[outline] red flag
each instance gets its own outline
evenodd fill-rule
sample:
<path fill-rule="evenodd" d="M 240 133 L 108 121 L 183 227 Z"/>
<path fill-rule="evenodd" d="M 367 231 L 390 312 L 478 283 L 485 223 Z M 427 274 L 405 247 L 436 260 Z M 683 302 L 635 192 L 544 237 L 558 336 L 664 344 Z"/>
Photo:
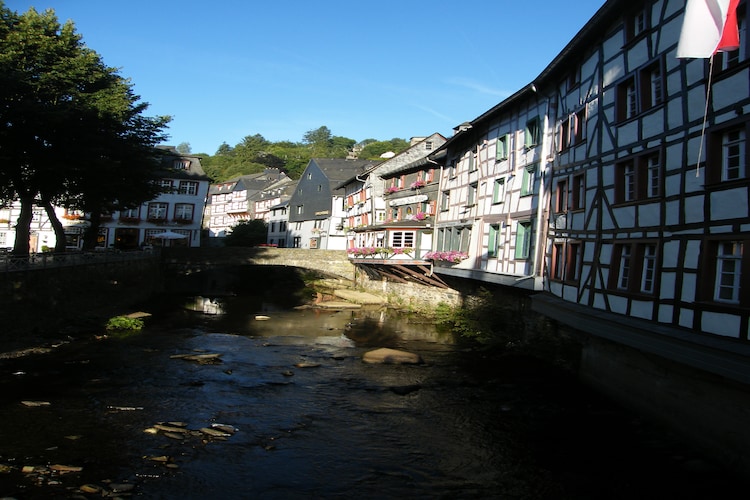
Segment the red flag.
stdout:
<path fill-rule="evenodd" d="M 687 0 L 681 33 L 677 49 L 677 58 L 709 58 L 719 50 L 726 51 L 736 50 L 739 46 L 739 36 L 736 12 L 739 0 Z"/>
<path fill-rule="evenodd" d="M 737 8 L 740 0 L 730 0 L 725 23 L 719 43 L 717 47 L 717 51 L 725 51 L 727 52 L 739 49 L 739 36 L 737 16 Z"/>

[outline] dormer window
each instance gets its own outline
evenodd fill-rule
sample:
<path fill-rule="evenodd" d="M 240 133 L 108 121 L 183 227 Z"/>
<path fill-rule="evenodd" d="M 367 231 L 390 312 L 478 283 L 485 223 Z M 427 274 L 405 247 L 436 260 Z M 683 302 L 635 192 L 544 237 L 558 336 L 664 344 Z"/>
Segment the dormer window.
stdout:
<path fill-rule="evenodd" d="M 184 159 L 177 159 L 173 161 L 173 168 L 177 170 L 188 170 L 190 166 L 190 160 Z"/>

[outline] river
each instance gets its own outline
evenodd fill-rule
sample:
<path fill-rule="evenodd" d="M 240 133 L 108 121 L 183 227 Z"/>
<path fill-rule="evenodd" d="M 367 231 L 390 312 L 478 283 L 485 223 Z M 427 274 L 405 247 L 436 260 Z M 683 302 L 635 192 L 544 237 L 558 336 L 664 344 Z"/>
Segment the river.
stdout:
<path fill-rule="evenodd" d="M 366 310 L 348 311 L 299 310 L 258 297 L 244 295 L 215 298 L 191 297 L 157 310 L 139 334 L 82 337 L 43 354 L 0 360 L 0 498 L 97 498 L 103 495 L 154 499 L 437 498 L 562 499 L 733 498 L 738 482 L 663 430 L 640 419 L 582 387 L 570 374 L 521 355 L 467 350 L 437 332 L 433 325 L 393 311 Z M 418 353 L 424 362 L 418 365 L 375 365 L 362 362 L 364 352 L 383 346 Z"/>

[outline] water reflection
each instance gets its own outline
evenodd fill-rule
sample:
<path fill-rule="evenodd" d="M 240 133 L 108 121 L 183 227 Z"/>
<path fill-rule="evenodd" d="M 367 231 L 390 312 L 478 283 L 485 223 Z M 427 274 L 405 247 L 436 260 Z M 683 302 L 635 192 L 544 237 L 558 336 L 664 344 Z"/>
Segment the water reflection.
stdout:
<path fill-rule="evenodd" d="M 410 316 L 379 308 L 341 311 L 287 309 L 261 297 L 241 296 L 208 300 L 192 298 L 155 315 L 140 335 L 72 345 L 40 360 L 14 360 L 0 366 L 1 464 L 10 464 L 11 473 L 0 474 L 0 498 L 74 498 L 82 484 L 130 483 L 141 498 L 503 498 L 526 499 L 673 498 L 732 498 L 726 492 L 732 484 L 709 468 L 699 473 L 682 466 L 690 456 L 628 415 L 582 389 L 573 379 L 540 362 L 522 357 L 489 355 L 457 349 L 431 325 Z M 143 431 L 164 422 L 184 422 L 187 429 L 209 428 L 218 422 L 238 430 L 225 440 L 187 434 L 176 438 Z M 374 347 L 397 347 L 418 353 L 426 362 L 421 365 L 370 365 L 362 362 L 362 354 Z M 20 468 L 40 464 L 82 465 L 83 471 L 36 484 Z M 219 354 L 217 363 L 203 364 L 187 361 L 181 354 Z M 18 403 L 24 400 L 47 401 L 51 405 L 32 409 Z M 165 456 L 173 468 L 146 458 Z M 260 313 L 270 318 L 266 321 L 255 320 Z"/>
<path fill-rule="evenodd" d="M 213 315 L 225 313 L 223 303 L 220 298 L 197 296 L 189 299 L 185 306 L 188 309 L 194 311 Z"/>

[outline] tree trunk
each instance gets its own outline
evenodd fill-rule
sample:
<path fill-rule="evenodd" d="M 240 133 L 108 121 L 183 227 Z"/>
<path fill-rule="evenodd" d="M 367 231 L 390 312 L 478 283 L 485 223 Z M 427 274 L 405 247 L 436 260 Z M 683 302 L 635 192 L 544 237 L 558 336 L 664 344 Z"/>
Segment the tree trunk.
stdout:
<path fill-rule="evenodd" d="M 66 239 L 65 230 L 62 224 L 57 217 L 52 204 L 49 200 L 43 200 L 42 205 L 48 217 L 55 234 L 56 240 L 54 253 L 64 253 L 66 250 Z"/>
<path fill-rule="evenodd" d="M 101 224 L 101 214 L 96 210 L 90 213 L 90 226 L 86 229 L 84 233 L 83 244 L 83 250 L 92 250 L 96 247 L 98 235 L 99 228 Z"/>
<path fill-rule="evenodd" d="M 30 227 L 33 215 L 33 208 L 34 200 L 33 196 L 23 195 L 20 198 L 21 208 L 16 227 L 15 240 L 12 255 L 25 257 L 29 255 L 30 249 L 29 238 L 30 240 Z"/>

